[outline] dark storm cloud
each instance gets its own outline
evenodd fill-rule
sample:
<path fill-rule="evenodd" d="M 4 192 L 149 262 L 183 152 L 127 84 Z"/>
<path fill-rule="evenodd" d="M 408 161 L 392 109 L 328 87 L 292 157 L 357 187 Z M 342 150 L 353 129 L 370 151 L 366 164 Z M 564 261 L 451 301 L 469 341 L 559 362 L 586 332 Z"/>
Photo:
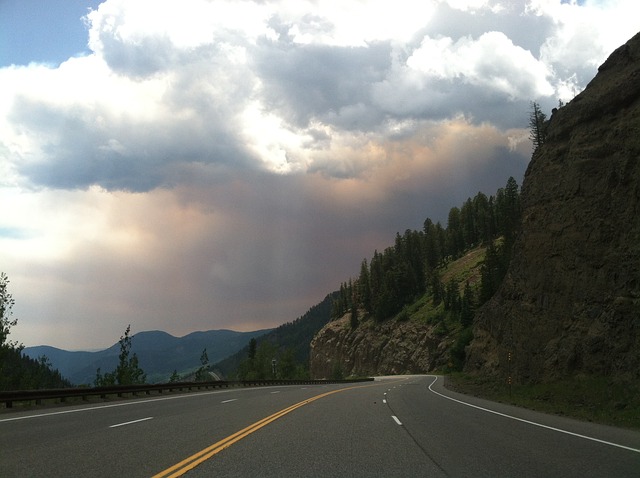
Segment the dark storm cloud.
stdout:
<path fill-rule="evenodd" d="M 377 114 L 374 110 L 365 111 L 357 118 L 342 114 L 351 107 L 364 105 L 366 110 L 371 101 L 370 94 L 370 85 L 383 79 L 389 70 L 391 62 L 391 49 L 388 43 L 380 43 L 362 47 L 351 47 L 320 45 L 303 45 L 286 42 L 277 43 L 263 42 L 255 53 L 254 58 L 257 73 L 264 83 L 265 103 L 272 109 L 280 112 L 292 123 L 300 127 L 306 127 L 313 119 L 323 121 L 346 130 L 369 130 L 376 119 L 365 113 Z"/>
<path fill-rule="evenodd" d="M 126 42 L 114 35 L 101 35 L 100 39 L 103 45 L 104 59 L 114 72 L 135 78 L 144 78 L 175 67 L 176 61 L 178 55 L 169 38 L 160 36 L 144 37 L 134 43 Z"/>
<path fill-rule="evenodd" d="M 113 117 L 108 110 L 85 105 L 75 105 L 65 108 L 19 97 L 14 104 L 12 120 L 34 137 L 42 138 L 42 153 L 39 159 L 25 161 L 19 165 L 19 172 L 37 185 L 63 189 L 87 188 L 92 185 L 98 185 L 108 190 L 147 191 L 159 187 L 174 186 L 179 165 L 191 163 L 216 164 L 225 167 L 232 165 L 234 169 L 241 169 L 254 161 L 238 139 L 231 120 L 220 114 L 209 104 L 195 117 L 189 115 L 185 118 L 167 116 L 149 121 L 128 117 Z M 184 97 L 189 94 L 182 90 L 173 101 L 184 101 L 176 107 L 176 111 L 191 109 Z M 200 101 L 207 101 L 202 94 Z"/>
<path fill-rule="evenodd" d="M 440 2 L 423 32 L 435 38 L 440 37 L 449 37 L 455 40 L 465 37 L 477 38 L 486 32 L 495 31 L 503 32 L 515 44 L 531 52 L 538 57 L 540 47 L 544 42 L 554 31 L 554 21 L 548 16 L 525 15 L 520 14 L 526 7 L 527 1 L 510 1 L 505 4 L 504 8 L 494 11 L 483 9 L 465 11 L 451 7 L 446 2 Z"/>

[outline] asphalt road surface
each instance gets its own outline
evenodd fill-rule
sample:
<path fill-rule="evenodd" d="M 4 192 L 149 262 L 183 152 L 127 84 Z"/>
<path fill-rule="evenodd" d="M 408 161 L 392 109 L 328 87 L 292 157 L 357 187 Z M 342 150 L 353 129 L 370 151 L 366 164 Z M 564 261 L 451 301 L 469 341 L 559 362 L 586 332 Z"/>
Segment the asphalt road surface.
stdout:
<path fill-rule="evenodd" d="M 547 415 L 456 394 L 444 389 L 442 377 L 428 376 L 387 377 L 363 384 L 261 387 L 141 398 L 108 403 L 24 411 L 6 411 L 0 414 L 0 477 L 162 477 L 177 476 L 200 477 L 525 477 L 640 477 L 640 433 Z"/>

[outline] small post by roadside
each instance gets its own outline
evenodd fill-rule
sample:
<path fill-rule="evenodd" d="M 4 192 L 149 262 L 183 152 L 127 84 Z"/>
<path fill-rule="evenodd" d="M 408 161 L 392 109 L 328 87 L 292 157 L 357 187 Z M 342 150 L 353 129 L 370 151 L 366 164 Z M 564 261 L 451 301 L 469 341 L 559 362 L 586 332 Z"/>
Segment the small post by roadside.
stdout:
<path fill-rule="evenodd" d="M 509 396 L 511 400 L 512 394 L 512 386 L 511 367 L 511 351 L 509 351 L 508 354 L 508 376 L 507 381 L 509 388 Z"/>

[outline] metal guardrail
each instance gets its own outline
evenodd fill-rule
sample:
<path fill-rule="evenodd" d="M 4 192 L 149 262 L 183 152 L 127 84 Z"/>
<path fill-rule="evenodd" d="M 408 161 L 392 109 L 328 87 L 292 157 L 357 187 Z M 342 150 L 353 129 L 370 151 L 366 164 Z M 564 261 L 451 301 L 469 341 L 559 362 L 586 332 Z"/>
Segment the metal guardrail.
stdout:
<path fill-rule="evenodd" d="M 153 392 L 161 393 L 165 392 L 203 390 L 201 389 L 258 386 L 287 385 L 313 385 L 351 383 L 373 381 L 373 377 L 348 380 L 256 380 L 234 381 L 186 382 L 176 382 L 160 384 L 146 384 L 119 386 L 96 387 L 92 388 L 85 387 L 81 388 L 31 390 L 13 391 L 0 391 L 0 403 L 4 403 L 6 408 L 12 408 L 14 402 L 34 401 L 38 404 L 47 399 L 58 399 L 63 402 L 68 398 L 75 398 L 80 397 L 85 401 L 91 396 L 99 396 L 104 400 L 109 395 L 116 395 L 121 398 L 124 394 L 136 395 L 141 394 L 149 395 Z"/>

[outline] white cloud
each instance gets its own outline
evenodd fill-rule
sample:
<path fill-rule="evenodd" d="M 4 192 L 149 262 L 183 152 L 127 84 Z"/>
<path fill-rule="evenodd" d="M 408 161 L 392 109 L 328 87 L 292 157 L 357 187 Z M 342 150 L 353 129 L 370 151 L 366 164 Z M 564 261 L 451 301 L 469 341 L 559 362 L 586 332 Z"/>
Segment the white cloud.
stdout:
<path fill-rule="evenodd" d="M 487 32 L 476 40 L 465 36 L 454 43 L 451 38 L 442 38 L 434 39 L 426 37 L 418 49 L 407 59 L 407 66 L 426 75 L 440 79 L 454 80 L 458 78 L 465 82 L 504 94 L 508 99 L 514 99 L 530 97 L 547 96 L 553 93 L 553 88 L 548 80 L 550 73 L 547 67 L 529 52 L 515 45 L 502 32 Z"/>
<path fill-rule="evenodd" d="M 640 23 L 634 11 L 638 3 L 632 0 L 613 0 L 605 2 L 590 0 L 582 2 L 563 3 L 551 0 L 531 0 L 527 5 L 527 11 L 537 15 L 549 18 L 554 24 L 554 29 L 540 46 L 540 59 L 555 70 L 560 76 L 560 81 L 566 81 L 567 76 L 577 74 L 582 84 L 589 81 L 596 69 L 614 49 L 624 43 L 640 30 Z"/>
<path fill-rule="evenodd" d="M 341 150 L 331 138 L 337 131 L 354 135 L 384 132 L 387 124 L 428 118 L 444 120 L 462 113 L 476 121 L 493 121 L 507 129 L 533 99 L 569 99 L 571 92 L 583 88 L 610 45 L 611 31 L 618 37 L 640 22 L 620 13 L 631 9 L 630 3 L 620 0 L 611 6 L 562 4 L 558 1 L 538 0 L 519 4 L 482 1 L 429 2 L 419 1 L 386 2 L 280 1 L 271 2 L 190 0 L 177 4 L 173 2 L 108 0 L 88 15 L 90 56 L 71 59 L 55 69 L 37 65 L 0 70 L 5 96 L 0 103 L 1 153 L 12 166 L 14 182 L 20 175 L 35 184 L 61 188 L 100 186 L 110 189 L 148 190 L 177 183 L 173 173 L 192 163 L 213 164 L 231 168 L 265 168 L 277 173 L 298 173 L 318 166 L 316 144 L 306 131 L 310 129 L 329 131 L 322 147 L 324 165 Z M 546 36 L 536 44 L 525 46 L 508 25 L 525 19 L 538 26 L 543 17 Z M 450 36 L 437 33 L 442 12 L 456 14 L 456 25 L 486 29 L 472 35 Z M 623 29 L 612 23 L 614 17 L 622 18 Z M 342 166 L 326 169 L 345 172 Z"/>

